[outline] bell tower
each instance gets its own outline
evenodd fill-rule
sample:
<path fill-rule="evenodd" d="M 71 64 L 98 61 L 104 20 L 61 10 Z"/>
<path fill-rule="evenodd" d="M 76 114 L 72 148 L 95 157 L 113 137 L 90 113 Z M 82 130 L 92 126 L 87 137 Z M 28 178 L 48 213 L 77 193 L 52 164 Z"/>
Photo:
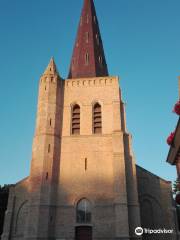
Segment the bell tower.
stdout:
<path fill-rule="evenodd" d="M 60 222 L 59 229 L 56 228 L 60 236 L 67 237 L 63 232 L 64 227 L 68 218 L 71 223 L 68 228 L 69 238 L 77 236 L 77 240 L 82 239 L 80 235 L 87 231 L 86 237 L 93 235 L 92 239 L 138 239 L 135 233 L 135 228 L 140 226 L 140 215 L 137 188 L 136 169 L 131 142 L 131 135 L 126 131 L 125 108 L 121 94 L 118 77 L 109 76 L 98 20 L 93 0 L 84 0 L 84 3 L 79 23 L 77 35 L 71 61 L 68 79 L 65 80 L 64 91 L 64 104 L 61 159 L 60 172 L 60 186 L 58 194 L 58 201 L 63 207 L 57 211 L 57 219 L 61 218 L 62 212 L 64 217 Z M 86 212 L 81 220 L 76 209 L 84 201 L 86 206 L 87 204 L 92 217 L 90 222 L 86 222 Z M 87 230 L 89 224 L 95 226 Z"/>

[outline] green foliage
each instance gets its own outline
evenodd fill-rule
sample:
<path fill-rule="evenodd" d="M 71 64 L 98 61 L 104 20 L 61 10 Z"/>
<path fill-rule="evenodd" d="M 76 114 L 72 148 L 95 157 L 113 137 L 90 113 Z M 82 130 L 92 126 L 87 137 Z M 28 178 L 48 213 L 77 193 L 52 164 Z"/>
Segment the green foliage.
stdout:
<path fill-rule="evenodd" d="M 173 189 L 173 194 L 176 195 L 176 193 L 180 191 L 180 181 L 177 179 L 173 184 L 173 188 L 172 191 Z"/>

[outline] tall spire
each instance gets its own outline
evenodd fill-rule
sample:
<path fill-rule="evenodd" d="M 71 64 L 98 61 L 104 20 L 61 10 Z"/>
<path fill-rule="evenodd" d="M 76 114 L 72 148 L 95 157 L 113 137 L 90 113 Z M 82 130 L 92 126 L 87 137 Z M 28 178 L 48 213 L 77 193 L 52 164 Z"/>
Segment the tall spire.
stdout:
<path fill-rule="evenodd" d="M 104 52 L 103 45 L 99 28 L 98 21 L 94 4 L 93 0 L 84 0 L 84 4 L 81 15 L 78 32 L 74 48 L 69 74 L 69 78 L 80 78 L 89 77 L 108 76 L 108 71 L 105 57 Z"/>

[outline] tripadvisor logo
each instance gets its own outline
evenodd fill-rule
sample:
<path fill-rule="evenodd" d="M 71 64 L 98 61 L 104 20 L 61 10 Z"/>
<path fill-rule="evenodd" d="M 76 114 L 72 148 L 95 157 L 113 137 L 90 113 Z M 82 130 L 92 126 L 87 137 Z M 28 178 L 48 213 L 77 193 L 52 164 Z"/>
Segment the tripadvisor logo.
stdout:
<path fill-rule="evenodd" d="M 140 227 L 137 227 L 135 230 L 135 234 L 138 236 L 140 236 L 144 234 L 172 234 L 173 232 L 173 230 L 171 229 L 164 229 L 166 228 L 162 229 L 154 229 L 144 228 L 144 229 Z"/>
<path fill-rule="evenodd" d="M 138 226 L 135 230 L 135 234 L 138 236 L 141 236 L 143 233 L 143 228 L 139 227 Z"/>

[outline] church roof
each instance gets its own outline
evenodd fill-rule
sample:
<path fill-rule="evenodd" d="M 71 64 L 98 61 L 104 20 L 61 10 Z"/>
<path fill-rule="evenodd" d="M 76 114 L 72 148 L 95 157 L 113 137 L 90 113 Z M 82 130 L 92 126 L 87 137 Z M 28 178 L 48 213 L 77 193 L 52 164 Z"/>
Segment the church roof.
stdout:
<path fill-rule="evenodd" d="M 108 71 L 102 41 L 98 21 L 94 4 L 93 0 L 84 0 L 84 4 L 81 15 L 79 25 L 78 31 L 71 61 L 71 64 L 69 74 L 69 78 L 80 78 L 89 77 L 108 76 Z"/>

